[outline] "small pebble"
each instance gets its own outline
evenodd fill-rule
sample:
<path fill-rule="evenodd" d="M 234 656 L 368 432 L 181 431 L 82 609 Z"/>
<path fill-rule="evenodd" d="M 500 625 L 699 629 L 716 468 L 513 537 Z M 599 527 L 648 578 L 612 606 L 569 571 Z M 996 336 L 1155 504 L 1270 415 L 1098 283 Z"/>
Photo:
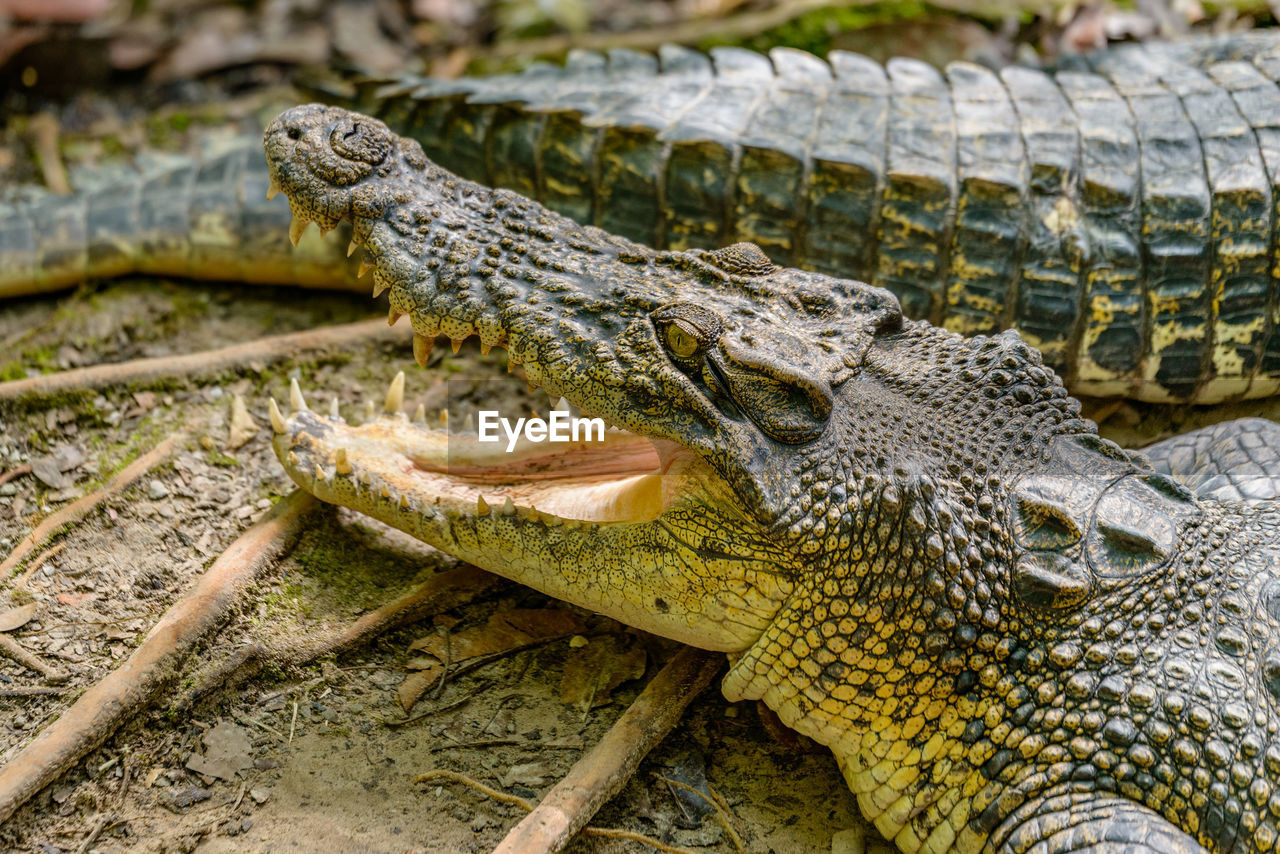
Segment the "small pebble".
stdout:
<path fill-rule="evenodd" d="M 265 789 L 256 787 L 251 789 L 248 793 L 250 797 L 256 804 L 260 805 L 266 802 L 269 797 L 269 792 Z"/>
<path fill-rule="evenodd" d="M 163 482 L 157 479 L 153 479 L 149 481 L 149 490 L 148 495 L 151 500 L 159 500 L 169 496 L 170 492 Z"/>

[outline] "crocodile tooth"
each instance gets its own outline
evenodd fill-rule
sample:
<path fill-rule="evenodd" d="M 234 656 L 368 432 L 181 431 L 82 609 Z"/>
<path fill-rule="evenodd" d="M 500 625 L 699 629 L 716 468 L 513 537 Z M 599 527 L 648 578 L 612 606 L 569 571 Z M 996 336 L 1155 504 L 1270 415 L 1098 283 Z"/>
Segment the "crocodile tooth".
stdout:
<path fill-rule="evenodd" d="M 388 486 L 384 482 L 380 489 L 380 494 L 383 499 L 391 499 L 391 492 Z"/>
<path fill-rule="evenodd" d="M 399 500 L 400 507 L 407 510 L 410 506 L 410 501 L 409 497 L 407 493 L 402 493 Z"/>
<path fill-rule="evenodd" d="M 554 514 L 546 513 L 542 513 L 542 521 L 550 527 L 557 527 L 562 525 L 564 520 L 560 517 Z"/>
<path fill-rule="evenodd" d="M 358 279 L 363 277 L 374 267 L 367 258 L 361 260 L 357 275 Z"/>
<path fill-rule="evenodd" d="M 403 315 L 395 310 L 394 308 L 389 308 L 387 321 L 389 326 L 393 326 Z"/>
<path fill-rule="evenodd" d="M 340 447 L 335 450 L 334 458 L 335 462 L 335 472 L 339 475 L 348 475 L 353 471 L 345 448 Z"/>
<path fill-rule="evenodd" d="M 413 350 L 415 361 L 422 367 L 426 368 L 434 343 L 434 339 L 418 334 L 416 331 L 413 336 Z"/>
<path fill-rule="evenodd" d="M 392 285 L 379 270 L 375 270 L 373 280 L 372 297 L 376 299 Z"/>
<path fill-rule="evenodd" d="M 511 497 L 508 495 L 505 499 L 504 503 L 501 509 L 501 514 L 505 516 L 510 516 L 514 515 L 516 511 L 514 503 Z"/>
<path fill-rule="evenodd" d="M 289 235 L 292 244 L 296 247 L 298 244 L 302 235 L 306 229 L 311 223 L 307 218 L 295 215 L 291 221 Z"/>
<path fill-rule="evenodd" d="M 351 257 L 357 249 L 358 245 L 353 238 L 349 243 L 346 252 L 346 257 Z"/>
<path fill-rule="evenodd" d="M 317 222 L 317 226 L 321 237 L 325 237 L 334 226 L 327 226 L 322 223 Z"/>
<path fill-rule="evenodd" d="M 266 200 L 270 203 L 281 191 L 272 180 L 269 185 L 266 191 Z"/>
<path fill-rule="evenodd" d="M 487 516 L 490 512 L 490 507 L 481 495 L 477 495 L 477 516 Z"/>
<path fill-rule="evenodd" d="M 298 411 L 304 411 L 308 409 L 306 402 L 301 392 L 299 384 L 296 378 L 292 378 L 290 382 L 290 402 L 291 412 Z"/>
<path fill-rule="evenodd" d="M 273 397 L 269 399 L 269 415 L 271 424 L 274 432 L 278 434 L 282 434 L 286 432 L 286 424 L 283 416 L 275 399 Z"/>
<path fill-rule="evenodd" d="M 404 402 L 404 393 L 405 377 L 402 370 L 394 377 L 389 386 L 386 396 L 384 406 L 384 410 L 389 413 L 394 413 L 398 412 L 403 408 Z"/>
<path fill-rule="evenodd" d="M 466 340 L 465 336 L 464 338 L 450 338 L 453 355 L 457 355 L 462 345 Z"/>
<path fill-rule="evenodd" d="M 371 400 L 366 400 L 364 417 L 366 422 L 371 421 L 374 419 L 376 412 L 375 403 Z"/>
<path fill-rule="evenodd" d="M 326 476 L 324 471 L 322 467 L 317 463 L 314 467 L 314 471 L 313 473 L 316 480 L 321 481 L 326 480 Z"/>
<path fill-rule="evenodd" d="M 340 419 L 339 406 L 339 399 L 335 396 L 331 398 L 329 413 L 330 418 L 336 420 Z"/>
<path fill-rule="evenodd" d="M 475 421 L 474 414 L 469 411 L 464 422 L 462 432 L 468 434 L 475 434 L 476 432 Z"/>
<path fill-rule="evenodd" d="M 449 415 L 447 409 L 441 409 L 438 416 L 438 421 L 441 426 L 441 429 L 448 433 Z"/>
<path fill-rule="evenodd" d="M 553 410 L 565 412 L 570 412 L 570 404 L 566 397 L 561 396 L 553 408 Z"/>
<path fill-rule="evenodd" d="M 288 457 L 288 461 L 290 466 L 297 468 L 300 464 L 300 458 L 296 452 L 290 450 Z"/>
<path fill-rule="evenodd" d="M 413 422 L 425 425 L 426 421 L 425 416 L 425 405 L 420 403 L 415 411 L 413 418 Z"/>

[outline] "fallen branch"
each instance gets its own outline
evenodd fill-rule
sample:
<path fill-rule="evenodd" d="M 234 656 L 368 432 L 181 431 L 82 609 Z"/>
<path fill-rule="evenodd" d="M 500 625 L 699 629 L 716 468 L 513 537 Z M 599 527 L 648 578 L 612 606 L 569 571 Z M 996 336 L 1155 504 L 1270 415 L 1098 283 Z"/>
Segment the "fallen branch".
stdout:
<path fill-rule="evenodd" d="M 580 759 L 532 812 L 511 830 L 492 854 L 537 854 L 560 851 L 584 827 L 599 808 L 621 790 L 650 750 L 662 741 L 679 719 L 689 702 L 708 685 L 724 662 L 723 655 L 687 647 L 681 649 L 649 684 L 594 748 Z"/>
<path fill-rule="evenodd" d="M 34 549 L 65 526 L 77 522 L 106 499 L 122 491 L 143 475 L 167 458 L 186 438 L 185 432 L 179 431 L 170 435 L 150 451 L 140 457 L 120 471 L 98 490 L 87 494 L 47 517 L 19 542 L 0 565 L 0 583 Z"/>
<path fill-rule="evenodd" d="M 29 463 L 24 463 L 0 474 L 0 486 L 18 477 L 31 473 L 32 469 Z"/>
<path fill-rule="evenodd" d="M 724 799 L 713 790 L 708 783 L 707 788 L 714 797 L 709 797 L 698 789 L 684 782 L 658 775 L 659 779 L 670 787 L 679 788 L 701 799 L 713 809 L 717 817 L 718 822 L 729 837 L 736 851 L 740 854 L 746 854 L 742 839 L 733 826 L 732 813 Z"/>
<path fill-rule="evenodd" d="M 46 550 L 32 560 L 28 566 L 18 578 L 10 592 L 15 593 L 24 589 L 30 579 L 47 561 L 61 552 L 66 546 L 66 542 L 61 542 Z"/>
<path fill-rule="evenodd" d="M 68 196 L 72 191 L 66 168 L 59 149 L 58 139 L 60 130 L 58 121 L 54 114 L 47 112 L 42 112 L 31 117 L 28 128 L 30 141 L 43 176 L 46 189 L 55 194 Z"/>
<path fill-rule="evenodd" d="M 341 631 L 318 633 L 280 648 L 259 641 L 246 644 L 208 672 L 173 705 L 180 711 L 188 708 L 203 696 L 235 679 L 243 679 L 255 673 L 267 662 L 283 667 L 300 666 L 358 645 L 391 629 L 414 622 L 424 617 L 453 609 L 472 601 L 501 582 L 501 578 L 469 565 L 463 565 L 434 575 L 406 594 L 362 616 Z"/>
<path fill-rule="evenodd" d="M 66 682 L 69 678 L 68 674 L 51 666 L 23 647 L 14 639 L 5 633 L 0 633 L 0 653 L 29 669 L 40 674 L 50 683 L 55 684 Z"/>
<path fill-rule="evenodd" d="M 262 365 L 291 358 L 308 360 L 326 352 L 339 351 L 359 343 L 405 339 L 405 331 L 387 326 L 385 320 L 369 320 L 256 339 L 245 343 L 184 355 L 149 358 L 92 366 L 0 383 L 0 402 L 46 398 L 54 395 L 90 391 L 118 385 L 148 385 L 167 378 L 212 376 L 257 363 Z"/>
<path fill-rule="evenodd" d="M 67 689 L 54 687 L 34 686 L 17 686 L 0 689 L 0 698 L 14 698 L 44 696 L 54 696 L 64 694 Z"/>
<path fill-rule="evenodd" d="M 85 692 L 67 711 L 16 754 L 0 765 L 0 824 L 5 821 L 34 794 L 65 772 L 73 763 L 108 737 L 124 721 L 140 713 L 178 672 L 178 664 L 200 638 L 219 622 L 243 589 L 293 545 L 318 502 L 300 489 L 285 497 L 236 540 L 197 581 L 192 589 L 162 616 L 130 658 Z"/>
<path fill-rule="evenodd" d="M 415 782 L 432 782 L 436 780 L 444 780 L 465 785 L 494 800 L 519 807 L 530 813 L 535 809 L 534 804 L 526 799 L 497 790 L 479 781 L 460 773 L 444 769 L 437 769 L 416 777 Z M 625 830 L 609 828 L 586 827 L 581 830 L 583 835 L 634 841 L 647 845 L 665 854 L 699 854 L 691 849 L 671 846 L 645 835 Z"/>

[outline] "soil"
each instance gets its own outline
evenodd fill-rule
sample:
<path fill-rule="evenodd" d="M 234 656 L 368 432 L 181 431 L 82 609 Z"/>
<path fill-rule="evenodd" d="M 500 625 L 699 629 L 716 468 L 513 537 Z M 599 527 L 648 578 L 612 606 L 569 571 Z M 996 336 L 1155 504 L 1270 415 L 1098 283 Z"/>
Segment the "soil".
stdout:
<path fill-rule="evenodd" d="M 536 801 L 601 735 L 642 688 L 645 678 L 624 682 L 607 704 L 587 710 L 561 702 L 560 687 L 573 647 L 567 638 L 519 652 L 448 681 L 406 712 L 396 699 L 416 639 L 436 631 L 460 632 L 507 608 L 564 607 L 512 583 L 470 605 L 379 638 L 375 643 L 311 667 L 262 673 L 192 701 L 188 690 L 250 642 L 274 644 L 345 624 L 455 563 L 452 558 L 361 516 L 328 510 L 291 553 L 243 599 L 243 605 L 189 662 L 159 706 L 145 710 L 0 828 L 0 848 L 16 851 L 488 851 L 522 813 L 456 784 L 414 784 L 417 774 L 443 767 Z M 0 749 L 9 757 L 129 653 L 158 618 L 235 537 L 292 487 L 270 452 L 265 400 L 285 397 L 287 379 L 296 375 L 315 402 L 336 396 L 351 418 L 412 360 L 408 343 L 352 349 L 331 363 L 282 365 L 199 384 L 93 394 L 0 415 L 0 472 L 34 460 L 51 485 L 32 473 L 0 486 L 0 551 L 6 552 L 41 518 L 102 481 L 172 431 L 188 424 L 192 439 L 175 457 L 55 540 L 60 547 L 17 589 L 20 575 L 4 579 L 0 615 L 34 604 L 34 617 L 8 634 L 68 680 L 59 684 L 0 657 L 0 690 L 43 685 L 63 688 L 61 695 L 0 698 Z M 865 827 L 829 752 L 771 736 L 752 704 L 730 704 L 711 688 L 594 824 L 630 829 L 700 851 L 734 851 L 723 829 L 660 779 L 705 780 L 730 803 L 735 827 L 750 852 L 830 852 L 834 833 Z M 11 372 L 192 351 L 369 316 L 371 305 L 359 296 L 130 278 L 62 296 L 0 304 L 0 330 Z M 472 340 L 462 351 L 410 372 L 406 408 L 484 398 L 508 410 L 550 409 L 506 374 L 501 351 L 482 358 Z M 1103 431 L 1131 445 L 1225 417 L 1277 413 L 1275 404 L 1172 408 L 1092 405 L 1110 414 Z M 609 638 L 644 649 L 649 677 L 672 652 L 671 644 L 583 613 L 593 644 Z M 241 395 L 259 430 L 241 448 L 227 449 L 232 398 Z M 636 842 L 579 838 L 573 851 L 642 851 Z M 867 829 L 871 851 L 891 849 Z"/>
<path fill-rule="evenodd" d="M 566 608 L 515 584 L 504 584 L 472 604 L 390 633 L 354 651 L 303 668 L 267 669 L 198 697 L 191 691 L 251 643 L 275 645 L 350 622 L 456 562 L 363 516 L 327 510 L 287 557 L 262 578 L 173 680 L 158 706 L 144 710 L 0 827 L 0 851 L 462 852 L 491 850 L 523 813 L 455 783 L 415 784 L 418 774 L 444 768 L 536 801 L 616 719 L 673 651 L 672 645 L 582 612 L 589 643 L 644 655 L 645 676 L 624 681 L 605 704 L 565 704 L 560 691 L 582 643 L 565 638 L 511 654 L 431 689 L 412 709 L 402 709 L 397 692 L 414 662 L 413 641 L 436 632 L 464 632 L 506 608 Z M 7 761 L 90 685 L 123 662 L 158 619 L 236 537 L 292 487 L 268 446 L 267 397 L 286 398 L 289 377 L 297 377 L 315 402 L 335 397 L 352 418 L 403 368 L 408 372 L 407 407 L 439 408 L 483 400 L 509 411 L 551 407 L 506 374 L 502 352 L 483 358 L 473 342 L 417 371 L 406 335 L 401 345 L 356 347 L 330 362 L 281 364 L 196 383 L 108 391 L 0 411 L 0 474 L 31 462 L 34 471 L 0 485 L 0 555 L 6 554 L 38 521 L 96 486 L 175 430 L 189 429 L 191 438 L 173 458 L 54 539 L 25 565 L 38 568 L 0 580 L 0 630 L 38 658 L 54 679 L 0 656 L 0 762 Z M 733 826 L 750 852 L 887 852 L 891 848 L 865 825 L 830 753 L 792 738 L 777 739 L 753 704 L 730 704 L 712 687 L 695 700 L 681 723 L 594 821 L 707 853 L 735 851 L 730 837 L 703 805 L 661 778 L 711 786 L 731 807 Z M 318 292 L 129 278 L 55 296 L 0 302 L 0 380 L 96 363 L 203 350 L 268 335 L 385 315 L 386 302 Z M 70 167 L 143 146 L 180 147 L 186 127 L 254 116 L 262 104 L 233 102 L 188 81 L 164 94 L 222 106 L 211 116 L 174 106 L 138 125 L 116 120 L 122 104 L 150 108 L 152 99 L 81 95 L 58 114 L 64 142 L 82 128 L 111 138 L 62 148 Z M 1241 403 L 1227 407 L 1158 407 L 1091 401 L 1086 412 L 1104 417 L 1103 432 L 1131 448 L 1224 418 L 1258 414 L 1280 418 L 1280 404 Z M 31 160 L 8 153 L 30 146 L 22 121 L 0 130 L 0 183 L 30 182 L 40 174 Z M 242 397 L 258 429 L 245 445 L 228 447 L 233 398 Z M 979 30 L 969 36 L 975 55 L 1012 53 L 1007 37 Z M 579 837 L 573 852 L 647 851 L 635 842 Z M 235 66 L 245 88 L 278 81 Z M 940 40 L 922 23 L 910 38 L 930 44 Z M 156 67 L 169 51 L 142 41 Z M 30 687 L 62 693 L 9 696 Z M 422 9 L 467 6 L 421 2 Z"/>

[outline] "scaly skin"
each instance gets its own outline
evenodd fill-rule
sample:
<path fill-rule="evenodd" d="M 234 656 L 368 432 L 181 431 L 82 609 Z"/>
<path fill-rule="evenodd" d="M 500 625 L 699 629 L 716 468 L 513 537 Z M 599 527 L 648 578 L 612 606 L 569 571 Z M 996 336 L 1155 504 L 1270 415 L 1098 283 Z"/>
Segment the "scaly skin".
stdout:
<path fill-rule="evenodd" d="M 882 65 L 839 50 L 822 59 L 784 47 L 765 55 L 727 47 L 702 53 L 667 45 L 655 54 L 572 52 L 565 67 L 536 64 L 518 74 L 448 80 L 411 77 L 365 87 L 359 102 L 459 175 L 536 197 L 556 211 L 659 248 L 691 250 L 753 240 L 775 261 L 883 286 L 898 295 L 906 314 L 967 335 L 1016 327 L 1075 393 L 1166 402 L 1212 403 L 1280 394 L 1280 41 L 1274 29 L 1178 42 L 1123 45 L 1063 60 L 1057 67 L 988 69 L 961 61 L 941 70 L 902 57 Z M 68 286 L 89 277 L 141 272 L 342 287 L 353 283 L 336 262 L 346 240 L 308 241 L 305 255 L 286 251 L 287 210 L 260 200 L 267 178 L 260 158 L 234 145 L 198 162 L 167 158 L 138 174 L 99 175 L 99 187 L 70 198 L 46 197 L 0 205 L 0 297 Z"/>
<path fill-rule="evenodd" d="M 649 631 L 731 655 L 723 692 L 731 699 L 763 699 L 787 724 L 831 748 L 866 817 L 905 851 L 1129 851 L 1276 851 L 1280 795 L 1280 512 L 1272 501 L 1254 506 L 1203 499 L 1097 436 L 1052 372 L 1012 333 L 968 340 L 902 316 L 892 295 L 860 283 L 774 267 L 751 245 L 712 252 L 655 252 L 563 218 L 517 196 L 463 182 L 425 160 L 419 145 L 356 113 L 313 105 L 285 112 L 265 132 L 269 170 L 301 222 L 350 220 L 397 312 L 411 315 L 419 354 L 438 333 L 506 347 L 531 381 L 625 428 L 602 446 L 483 455 L 472 440 L 418 427 L 402 415 L 403 381 L 392 384 L 385 414 L 359 427 L 310 412 L 295 386 L 287 419 L 273 406 L 274 448 L 295 481 L 322 499 L 357 509 L 476 564 Z"/>

